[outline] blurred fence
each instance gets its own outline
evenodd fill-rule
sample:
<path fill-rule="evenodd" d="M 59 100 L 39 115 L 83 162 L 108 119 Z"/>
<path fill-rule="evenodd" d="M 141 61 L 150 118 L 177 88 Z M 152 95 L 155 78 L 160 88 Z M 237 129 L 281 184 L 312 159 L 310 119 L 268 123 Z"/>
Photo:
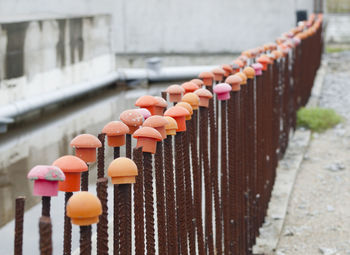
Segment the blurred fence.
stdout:
<path fill-rule="evenodd" d="M 102 206 L 102 210 L 97 227 L 97 251 L 91 251 L 91 227 L 80 224 L 80 254 L 102 254 L 252 254 L 252 248 L 259 233 L 259 227 L 263 224 L 274 183 L 278 161 L 284 154 L 288 145 L 289 133 L 296 128 L 296 112 L 299 107 L 305 105 L 310 95 L 316 73 L 320 63 L 322 48 L 322 15 L 311 15 L 310 19 L 282 36 L 272 43 L 244 52 L 232 65 L 226 65 L 200 75 L 203 81 L 195 80 L 182 86 L 186 94 L 194 93 L 199 96 L 199 102 L 181 99 L 192 106 L 186 112 L 193 112 L 191 119 L 187 118 L 185 131 L 179 127 L 181 120 L 185 115 L 173 114 L 170 108 L 165 114 L 174 118 L 177 122 L 177 132 L 172 135 L 170 127 L 164 140 L 148 136 L 158 140 L 154 154 L 141 147 L 132 149 L 132 132 L 126 133 L 126 157 L 132 158 L 137 167 L 136 182 L 120 182 L 114 185 L 114 194 L 108 194 L 105 162 L 113 161 L 105 158 L 105 134 L 98 134 L 102 147 L 98 148 L 97 165 L 98 170 L 97 195 Z M 40 254 L 52 254 L 50 207 L 50 199 L 43 195 L 43 211 L 40 220 Z M 14 254 L 22 254 L 23 198 L 17 198 Z M 69 218 L 65 215 L 64 242 L 64 254 L 71 254 L 71 223 Z M 108 231 L 107 197 L 114 200 L 113 219 L 113 231 Z M 199 93 L 193 83 L 217 94 L 210 100 L 210 94 L 205 90 L 210 105 L 206 106 L 203 94 Z M 88 172 L 83 172 L 82 177 L 81 190 L 88 190 Z M 80 203 L 82 217 L 93 217 L 83 213 L 89 210 L 87 200 Z M 120 158 L 120 146 L 114 146 L 114 159 Z M 66 192 L 66 203 L 73 194 L 71 190 L 60 189 Z M 108 239 L 113 239 L 113 246 L 108 246 Z M 165 91 L 161 96 L 166 99 L 168 95 Z M 68 164 L 62 168 L 75 168 Z M 120 174 L 124 179 L 131 176 Z M 227 91 L 223 84 L 230 85 Z"/>

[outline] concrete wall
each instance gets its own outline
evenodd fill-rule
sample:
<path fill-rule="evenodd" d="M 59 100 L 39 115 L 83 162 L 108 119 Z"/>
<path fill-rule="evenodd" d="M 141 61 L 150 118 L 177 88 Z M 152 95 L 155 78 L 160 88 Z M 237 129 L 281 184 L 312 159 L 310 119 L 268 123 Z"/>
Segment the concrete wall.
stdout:
<path fill-rule="evenodd" d="M 110 17 L 105 15 L 97 15 L 99 16 L 77 17 L 72 18 L 62 17 L 42 17 L 38 16 L 31 20 L 28 16 L 24 21 L 8 20 L 0 21 L 0 106 L 23 98 L 40 94 L 77 83 L 81 81 L 111 72 L 115 68 L 114 63 L 114 58 L 111 47 L 110 24 Z"/>
<path fill-rule="evenodd" d="M 113 50 L 118 53 L 154 53 L 205 52 L 240 51 L 272 40 L 281 33 L 291 28 L 295 23 L 295 10 L 300 9 L 305 9 L 311 12 L 313 7 L 313 0 L 223 0 L 219 1 L 211 0 L 150 0 L 146 1 L 134 0 L 72 0 L 36 0 L 26 1 L 0 0 L 0 17 L 6 18 L 10 12 L 12 17 L 22 17 L 27 14 L 47 13 L 82 15 L 101 13 L 110 14 L 112 18 L 112 35 Z"/>

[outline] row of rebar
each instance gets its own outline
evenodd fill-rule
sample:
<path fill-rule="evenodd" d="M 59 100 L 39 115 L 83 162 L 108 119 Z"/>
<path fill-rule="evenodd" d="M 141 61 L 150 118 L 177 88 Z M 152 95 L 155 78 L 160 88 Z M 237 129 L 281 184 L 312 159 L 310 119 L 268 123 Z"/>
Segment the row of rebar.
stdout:
<path fill-rule="evenodd" d="M 269 56 L 270 61 L 260 76 L 257 72 L 254 77 L 246 77 L 247 83 L 241 82 L 239 90 L 230 91 L 230 99 L 220 100 L 216 97 L 209 101 L 209 107 L 200 106 L 198 110 L 194 108 L 192 118 L 186 121 L 187 131 L 177 132 L 175 136 L 168 135 L 163 141 L 159 141 L 154 155 L 139 148 L 132 149 L 131 134 L 126 134 L 126 157 L 133 159 L 137 166 L 138 172 L 135 184 L 114 184 L 114 194 L 107 193 L 108 181 L 105 177 L 105 134 L 97 135 L 103 146 L 98 149 L 97 170 L 97 195 L 102 205 L 102 214 L 97 225 L 97 254 L 140 254 L 250 254 L 265 218 L 275 179 L 278 160 L 282 158 L 287 148 L 290 131 L 296 128 L 296 111 L 305 104 L 310 96 L 316 72 L 320 64 L 322 49 L 322 16 L 312 16 L 309 20 L 279 40 L 275 46 L 268 46 L 255 52 L 251 51 L 247 55 L 242 66 L 235 66 L 231 72 L 213 80 L 213 84 L 205 87 L 212 93 L 216 85 L 224 82 L 226 77 L 237 72 L 243 72 L 244 68 L 259 61 L 259 57 L 263 54 Z M 40 219 L 40 254 L 52 254 L 51 225 L 49 210 L 43 205 L 43 215 Z M 16 202 L 16 225 L 14 254 L 18 255 L 22 253 L 24 198 L 18 198 Z M 91 254 L 91 227 L 80 227 L 80 254 Z M 65 216 L 64 229 L 64 254 L 71 254 L 71 225 L 69 217 Z M 113 236 L 108 236 L 108 215 L 107 196 L 113 197 L 114 204 L 113 215 Z M 88 190 L 88 172 L 82 176 L 82 190 Z M 114 147 L 114 158 L 120 157 L 120 147 Z M 66 192 L 65 203 L 72 196 L 72 192 Z M 113 238 L 113 247 L 108 246 L 108 238 Z M 274 49 L 280 52 L 280 56 L 272 55 Z M 162 97 L 166 99 L 168 94 L 162 92 Z M 43 196 L 43 204 L 49 202 Z"/>

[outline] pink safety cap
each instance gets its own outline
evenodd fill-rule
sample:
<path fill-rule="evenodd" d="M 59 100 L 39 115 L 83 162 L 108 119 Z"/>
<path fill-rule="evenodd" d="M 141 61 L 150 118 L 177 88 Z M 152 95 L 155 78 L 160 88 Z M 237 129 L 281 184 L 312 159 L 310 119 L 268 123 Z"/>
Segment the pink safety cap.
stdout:
<path fill-rule="evenodd" d="M 38 165 L 31 169 L 27 176 L 27 178 L 34 181 L 34 185 L 33 194 L 35 196 L 57 196 L 58 192 L 58 183 L 59 181 L 63 181 L 65 180 L 65 176 L 62 170 L 59 168 L 55 166 L 45 165 Z"/>
<path fill-rule="evenodd" d="M 219 100 L 226 100 L 230 99 L 230 92 L 232 89 L 232 88 L 229 84 L 225 83 L 218 83 L 213 89 L 214 93 L 216 93 Z"/>
<path fill-rule="evenodd" d="M 251 65 L 254 69 L 255 71 L 255 75 L 257 76 L 261 76 L 262 74 L 262 66 L 263 68 L 262 64 L 258 63 L 255 63 Z"/>

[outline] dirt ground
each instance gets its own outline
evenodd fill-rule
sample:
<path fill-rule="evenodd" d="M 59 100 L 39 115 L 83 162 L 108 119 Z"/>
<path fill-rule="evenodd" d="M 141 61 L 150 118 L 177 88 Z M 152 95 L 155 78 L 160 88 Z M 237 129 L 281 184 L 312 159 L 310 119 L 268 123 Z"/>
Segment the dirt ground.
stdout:
<path fill-rule="evenodd" d="M 350 255 L 350 249 L 350 52 L 329 54 L 325 56 L 328 64 L 319 106 L 332 108 L 344 117 L 344 122 L 336 127 L 321 134 L 313 134 L 309 147 L 300 168 L 289 204 L 286 218 L 276 253 L 278 255 L 311 255 L 315 254 L 336 255 Z"/>

